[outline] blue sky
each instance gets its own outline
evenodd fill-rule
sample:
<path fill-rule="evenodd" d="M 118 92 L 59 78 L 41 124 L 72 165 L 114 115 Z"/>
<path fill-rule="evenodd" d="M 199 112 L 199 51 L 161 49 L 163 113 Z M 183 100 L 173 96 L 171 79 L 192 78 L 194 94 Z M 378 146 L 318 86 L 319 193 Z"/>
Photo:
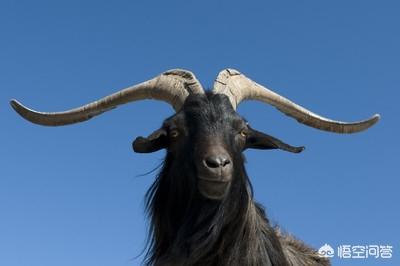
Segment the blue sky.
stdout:
<path fill-rule="evenodd" d="M 152 77 L 168 69 L 179 67 L 192 70 L 208 89 L 220 70 L 227 67 L 237 68 L 248 76 L 322 115 L 341 120 L 359 120 L 379 112 L 383 119 L 369 131 L 352 135 L 341 135 L 323 132 L 301 125 L 267 105 L 249 101 L 239 107 L 239 111 L 255 127 L 294 145 L 306 145 L 306 151 L 298 155 L 277 151 L 246 151 L 247 168 L 255 190 L 255 198 L 266 207 L 270 219 L 301 239 L 317 248 L 327 243 L 334 247 L 341 245 L 394 245 L 393 259 L 334 259 L 334 265 L 400 265 L 399 162 L 399 116 L 400 52 L 400 4 L 396 1 L 80 1 L 4 1 L 0 2 L 0 117 L 2 126 L 0 133 L 0 265 L 15 266 L 75 266 L 139 265 L 142 257 L 135 258 L 144 247 L 147 229 L 143 205 L 144 194 L 154 180 L 154 174 L 140 176 L 156 167 L 163 159 L 164 151 L 151 154 L 134 154 L 130 143 L 136 136 L 148 134 L 161 125 L 162 120 L 173 113 L 170 107 L 160 102 L 146 101 L 123 106 L 88 122 L 67 127 L 51 128 L 34 125 L 23 120 L 12 111 L 8 103 L 12 97 L 33 108 L 45 111 L 56 111 L 75 107 Z"/>

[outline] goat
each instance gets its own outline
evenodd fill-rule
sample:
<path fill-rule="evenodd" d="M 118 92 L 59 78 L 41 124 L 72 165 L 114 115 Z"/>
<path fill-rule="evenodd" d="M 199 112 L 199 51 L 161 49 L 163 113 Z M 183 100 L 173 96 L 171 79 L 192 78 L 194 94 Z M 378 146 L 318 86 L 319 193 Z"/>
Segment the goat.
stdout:
<path fill-rule="evenodd" d="M 193 73 L 185 70 L 176 69 L 165 72 L 150 80 L 123 90 L 78 108 L 63 112 L 51 113 L 37 112 L 27 108 L 15 100 L 10 101 L 12 106 L 21 116 L 33 123 L 50 126 L 65 125 L 84 121 L 122 104 L 138 100 L 149 99 L 162 100 L 172 105 L 176 113 L 165 120 L 162 126 L 147 137 L 137 137 L 132 144 L 134 152 L 145 153 L 166 149 L 167 153 L 161 170 L 155 181 L 146 194 L 146 205 L 150 218 L 149 246 L 145 263 L 149 265 L 219 265 L 273 265 L 277 266 L 294 265 L 330 265 L 328 260 L 319 256 L 316 251 L 288 234 L 282 234 L 278 228 L 271 225 L 262 206 L 254 201 L 251 184 L 244 166 L 244 157 L 242 153 L 245 149 L 278 149 L 295 153 L 303 151 L 304 147 L 295 147 L 250 127 L 249 123 L 236 112 L 237 105 L 244 100 L 258 100 L 272 105 L 285 114 L 308 126 L 323 130 L 340 133 L 352 133 L 364 130 L 375 124 L 379 119 L 379 115 L 375 115 L 369 119 L 352 123 L 331 120 L 317 115 L 251 80 L 236 70 L 228 69 L 221 71 L 216 80 L 212 91 L 205 92 Z"/>

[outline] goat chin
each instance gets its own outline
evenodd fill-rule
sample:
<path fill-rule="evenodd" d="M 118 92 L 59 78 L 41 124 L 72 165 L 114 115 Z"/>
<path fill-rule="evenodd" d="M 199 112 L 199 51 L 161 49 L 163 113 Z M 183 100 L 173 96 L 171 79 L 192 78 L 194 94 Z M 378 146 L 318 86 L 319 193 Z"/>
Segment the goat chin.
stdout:
<path fill-rule="evenodd" d="M 215 200 L 222 200 L 227 194 L 229 190 L 230 186 L 231 183 L 229 182 L 216 181 L 204 180 L 199 178 L 198 183 L 198 187 L 200 194 L 204 197 L 208 199 Z"/>

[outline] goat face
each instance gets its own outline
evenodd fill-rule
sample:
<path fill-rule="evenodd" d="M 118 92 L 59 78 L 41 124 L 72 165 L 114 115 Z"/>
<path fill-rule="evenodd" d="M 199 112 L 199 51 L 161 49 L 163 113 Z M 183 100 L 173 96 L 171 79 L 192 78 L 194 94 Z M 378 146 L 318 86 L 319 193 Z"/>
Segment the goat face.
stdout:
<path fill-rule="evenodd" d="M 191 171 L 195 177 L 192 184 L 196 184 L 198 192 L 205 198 L 216 200 L 221 200 L 229 193 L 234 177 L 244 171 L 242 151 L 247 148 L 268 149 L 274 149 L 278 148 L 298 153 L 304 149 L 290 146 L 270 136 L 252 129 L 248 124 L 233 108 L 227 95 L 209 93 L 189 95 L 186 100 L 181 110 L 171 117 L 165 120 L 162 127 L 154 132 L 148 138 L 138 137 L 133 143 L 133 149 L 137 152 L 153 152 L 163 148 L 167 148 L 167 155 L 174 173 Z"/>

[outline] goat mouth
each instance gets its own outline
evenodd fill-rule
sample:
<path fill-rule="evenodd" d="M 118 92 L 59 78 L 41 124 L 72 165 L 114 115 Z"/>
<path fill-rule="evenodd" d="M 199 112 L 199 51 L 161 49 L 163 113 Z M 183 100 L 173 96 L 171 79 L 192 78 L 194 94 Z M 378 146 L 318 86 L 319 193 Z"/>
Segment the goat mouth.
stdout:
<path fill-rule="evenodd" d="M 212 183 L 228 183 L 230 182 L 230 178 L 220 177 L 218 179 L 214 178 L 208 178 L 202 177 L 198 177 L 200 180 Z"/>
<path fill-rule="evenodd" d="M 199 177 L 198 183 L 198 187 L 200 194 L 206 198 L 214 200 L 222 200 L 226 195 L 229 190 L 230 184 L 231 182 L 228 180 L 219 180 Z"/>
<path fill-rule="evenodd" d="M 229 183 L 232 179 L 232 173 L 230 172 L 220 172 L 216 173 L 205 171 L 198 171 L 197 176 L 199 180 L 206 182 L 215 183 L 213 184 L 220 183 Z"/>

